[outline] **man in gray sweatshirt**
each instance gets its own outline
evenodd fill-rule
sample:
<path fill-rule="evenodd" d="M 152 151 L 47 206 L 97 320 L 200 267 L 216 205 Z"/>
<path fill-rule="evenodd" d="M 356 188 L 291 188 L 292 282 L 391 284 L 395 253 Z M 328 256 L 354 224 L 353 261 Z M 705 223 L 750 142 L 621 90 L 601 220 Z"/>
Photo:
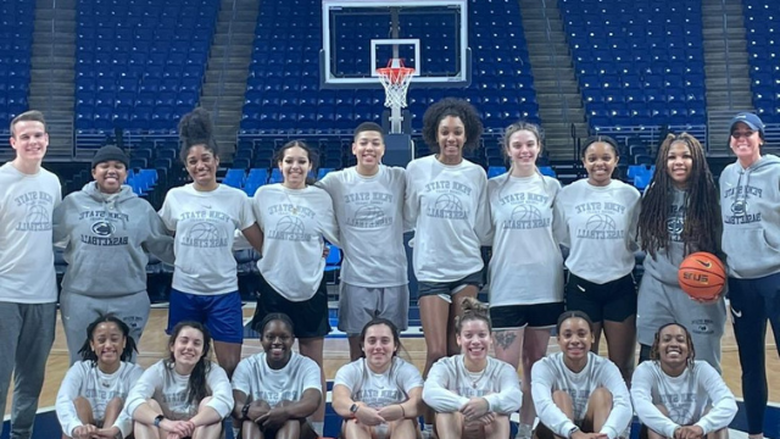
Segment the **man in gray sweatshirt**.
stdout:
<path fill-rule="evenodd" d="M 146 268 L 149 252 L 165 262 L 173 264 L 173 238 L 169 236 L 160 218 L 148 202 L 134 194 L 129 186 L 123 184 L 127 176 L 128 158 L 121 149 L 110 145 L 100 149 L 92 160 L 92 174 L 95 180 L 85 185 L 82 190 L 69 194 L 54 212 L 54 239 L 56 244 L 65 246 L 64 258 L 68 264 L 62 283 L 61 310 L 71 364 L 80 359 L 79 350 L 85 342 L 87 325 L 101 315 L 113 313 L 127 323 L 131 330 L 131 336 L 139 342 L 150 312 L 150 302 L 146 289 Z"/>

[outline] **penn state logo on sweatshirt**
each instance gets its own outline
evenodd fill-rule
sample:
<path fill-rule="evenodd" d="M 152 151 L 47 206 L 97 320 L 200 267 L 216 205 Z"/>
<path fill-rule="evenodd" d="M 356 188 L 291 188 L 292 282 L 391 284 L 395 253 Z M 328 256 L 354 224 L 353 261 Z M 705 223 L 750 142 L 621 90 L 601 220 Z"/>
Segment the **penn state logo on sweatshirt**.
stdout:
<path fill-rule="evenodd" d="M 520 192 L 501 197 L 499 200 L 501 206 L 513 206 L 510 218 L 504 219 L 501 225 L 504 229 L 529 229 L 546 228 L 550 226 L 552 222 L 551 212 L 548 207 L 550 196 L 535 193 L 525 192 Z"/>
<path fill-rule="evenodd" d="M 116 222 L 127 224 L 130 217 L 126 214 L 110 212 L 103 210 L 87 210 L 79 213 L 79 220 L 87 222 L 88 226 L 84 231 L 89 233 L 81 233 L 80 238 L 81 242 L 89 245 L 100 246 L 119 246 L 128 244 L 128 236 L 117 235 L 118 229 Z"/>
<path fill-rule="evenodd" d="M 16 205 L 26 209 L 23 219 L 16 224 L 16 231 L 29 231 L 33 232 L 44 231 L 48 231 L 52 229 L 51 213 L 53 209 L 54 199 L 50 194 L 42 191 L 31 191 L 14 198 Z"/>
<path fill-rule="evenodd" d="M 358 229 L 368 229 L 385 228 L 391 226 L 394 220 L 393 212 L 395 207 L 395 196 L 389 192 L 368 191 L 347 194 L 343 196 L 345 206 L 346 216 L 345 225 Z"/>
<path fill-rule="evenodd" d="M 684 229 L 685 217 L 687 210 L 686 206 L 680 206 L 672 204 L 670 207 L 667 219 L 667 231 L 668 231 L 670 240 L 674 242 L 683 242 L 682 233 Z"/>
<path fill-rule="evenodd" d="M 463 198 L 471 197 L 472 191 L 471 187 L 453 180 L 440 180 L 426 184 L 424 188 L 425 197 L 429 199 L 425 212 L 428 217 L 447 219 L 464 220 L 468 218 L 470 213 L 467 207 L 465 207 Z"/>
<path fill-rule="evenodd" d="M 610 240 L 623 239 L 625 235 L 625 229 L 618 226 L 624 223 L 620 218 L 626 215 L 626 207 L 620 203 L 595 201 L 582 203 L 575 206 L 575 214 L 587 216 L 584 226 L 576 228 L 576 236 L 582 239 L 605 240 Z"/>
<path fill-rule="evenodd" d="M 729 224 L 745 224 L 757 222 L 762 222 L 762 217 L 761 212 L 750 213 L 750 204 L 749 197 L 763 198 L 763 189 L 748 185 L 743 185 L 735 187 L 729 188 L 724 191 L 724 203 L 730 206 L 731 215 L 725 216 L 724 223 Z"/>

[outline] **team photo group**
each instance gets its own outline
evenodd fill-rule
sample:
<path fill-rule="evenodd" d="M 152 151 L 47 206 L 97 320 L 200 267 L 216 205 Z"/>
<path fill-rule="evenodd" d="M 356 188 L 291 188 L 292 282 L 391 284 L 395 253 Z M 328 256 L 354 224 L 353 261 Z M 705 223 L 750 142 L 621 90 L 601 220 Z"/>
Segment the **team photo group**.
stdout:
<path fill-rule="evenodd" d="M 505 128 L 501 141 L 508 172 L 488 179 L 484 168 L 463 158 L 480 145 L 483 126 L 475 107 L 463 100 L 448 97 L 431 105 L 423 116 L 422 138 L 433 154 L 413 160 L 404 168 L 384 165 L 385 132 L 376 122 L 362 122 L 355 129 L 351 147 L 358 164 L 315 179 L 318 153 L 303 141 L 291 141 L 277 150 L 273 161 L 284 181 L 261 186 L 253 197 L 219 182 L 220 157 L 209 112 L 198 107 L 179 121 L 180 158 L 192 182 L 169 189 L 158 212 L 126 184 L 130 159 L 126 151 L 110 144 L 98 150 L 91 162 L 92 181 L 63 198 L 59 177 L 41 167 L 49 142 L 44 114 L 34 110 L 19 115 L 10 122 L 10 143 L 17 157 L 0 167 L 0 403 L 4 409 L 13 378 L 10 438 L 30 438 L 60 313 L 71 365 L 56 394 L 56 413 L 64 437 L 80 439 L 136 437 L 170 439 L 243 438 L 315 438 L 323 435 L 326 400 L 340 418 L 342 438 L 510 438 L 627 439 L 636 414 L 640 437 L 686 439 L 725 438 L 737 411 L 736 399 L 721 377 L 721 344 L 730 311 L 740 361 L 747 432 L 751 439 L 763 438 L 767 391 L 765 335 L 769 321 L 780 344 L 780 158 L 762 152 L 765 124 L 753 113 L 737 113 L 730 123 L 729 145 L 735 157 L 715 182 L 700 141 L 687 133 L 669 134 L 658 147 L 653 178 L 643 193 L 618 178 L 619 144 L 608 136 L 589 137 L 581 146 L 583 178 L 565 186 L 536 167 L 545 147 L 541 127 L 521 120 Z M 165 356 L 145 370 L 136 364 L 138 345 L 151 315 L 146 268 L 150 255 L 174 267 L 165 329 L 169 337 Z M 348 336 L 350 361 L 337 369 L 329 399 L 324 364 L 325 337 L 331 332 L 325 269 L 330 243 L 342 250 L 337 328 Z M 245 323 L 234 250 L 252 247 L 259 255 L 257 302 L 250 325 L 259 336 L 263 352 L 242 356 Z M 425 346 L 424 369 L 411 364 L 400 338 L 409 325 L 410 294 L 404 233 L 410 232 L 416 295 Z M 67 268 L 59 286 L 54 266 L 54 248 L 62 249 Z M 638 251 L 644 254 L 642 282 L 633 278 Z M 560 349 L 547 355 L 552 336 Z M 606 344 L 608 356 L 599 356 L 599 344 Z M 484 287 L 487 304 L 476 299 Z"/>

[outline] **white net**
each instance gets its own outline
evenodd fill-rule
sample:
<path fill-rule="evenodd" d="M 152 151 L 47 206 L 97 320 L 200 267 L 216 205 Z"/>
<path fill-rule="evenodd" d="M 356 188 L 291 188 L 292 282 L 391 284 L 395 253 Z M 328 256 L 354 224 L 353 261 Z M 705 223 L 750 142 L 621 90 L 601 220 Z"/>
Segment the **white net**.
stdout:
<path fill-rule="evenodd" d="M 386 93 L 385 106 L 391 108 L 403 108 L 407 107 L 406 96 L 414 72 L 413 68 L 404 67 L 403 62 L 398 59 L 390 60 L 388 67 L 377 69 L 377 73 Z"/>

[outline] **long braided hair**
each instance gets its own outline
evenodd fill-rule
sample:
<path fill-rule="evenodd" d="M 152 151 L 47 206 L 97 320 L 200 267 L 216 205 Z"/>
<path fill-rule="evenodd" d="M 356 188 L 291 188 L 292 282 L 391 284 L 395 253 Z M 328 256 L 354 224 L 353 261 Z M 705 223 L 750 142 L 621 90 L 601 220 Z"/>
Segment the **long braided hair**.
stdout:
<path fill-rule="evenodd" d="M 638 227 L 642 249 L 654 257 L 659 248 L 668 247 L 671 239 L 667 224 L 673 197 L 673 181 L 667 169 L 668 154 L 672 145 L 676 143 L 684 143 L 689 148 L 692 158 L 692 169 L 687 183 L 686 200 L 687 207 L 681 237 L 684 243 L 686 255 L 696 251 L 707 251 L 715 254 L 719 253 L 720 214 L 718 189 L 708 166 L 702 145 L 696 138 L 685 132 L 679 135 L 669 134 L 660 147 L 656 160 L 656 171 L 642 201 Z"/>

